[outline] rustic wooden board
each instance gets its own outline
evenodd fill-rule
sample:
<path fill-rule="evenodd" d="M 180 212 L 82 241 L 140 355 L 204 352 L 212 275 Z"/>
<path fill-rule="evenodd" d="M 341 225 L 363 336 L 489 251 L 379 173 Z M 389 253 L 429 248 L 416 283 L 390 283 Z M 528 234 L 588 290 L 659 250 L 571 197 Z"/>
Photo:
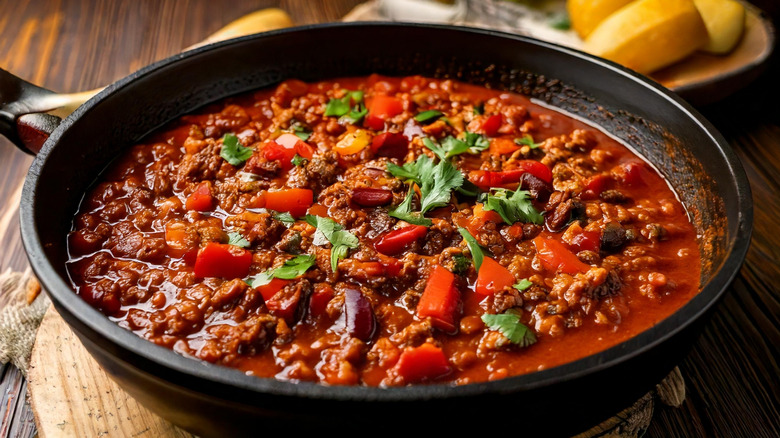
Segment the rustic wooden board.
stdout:
<path fill-rule="evenodd" d="M 109 436 L 147 438 L 194 437 L 146 409 L 115 384 L 88 353 L 56 311 L 50 306 L 39 329 L 28 372 L 28 391 L 39 434 L 41 438 L 64 437 L 90 437 Z"/>

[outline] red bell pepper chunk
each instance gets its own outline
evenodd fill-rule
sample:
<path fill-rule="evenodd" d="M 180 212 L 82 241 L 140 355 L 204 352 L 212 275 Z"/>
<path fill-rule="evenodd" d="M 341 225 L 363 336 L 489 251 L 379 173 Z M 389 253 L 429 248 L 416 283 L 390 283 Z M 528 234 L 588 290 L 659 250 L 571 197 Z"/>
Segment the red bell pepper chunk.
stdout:
<path fill-rule="evenodd" d="M 373 96 L 367 104 L 369 115 L 372 115 L 384 120 L 395 116 L 404 111 L 403 103 L 399 98 L 380 94 Z"/>
<path fill-rule="evenodd" d="M 384 119 L 372 114 L 368 114 L 364 119 L 364 126 L 376 131 L 380 131 L 384 129 L 385 125 Z"/>
<path fill-rule="evenodd" d="M 278 278 L 273 278 L 270 282 L 264 285 L 256 287 L 255 290 L 262 295 L 265 302 L 270 301 L 273 296 L 293 280 L 280 279 Z"/>
<path fill-rule="evenodd" d="M 192 211 L 207 211 L 212 209 L 214 205 L 214 199 L 210 191 L 210 184 L 206 181 L 201 182 L 193 193 L 189 195 L 185 202 L 185 209 Z"/>
<path fill-rule="evenodd" d="M 395 366 L 395 370 L 400 377 L 407 383 L 416 383 L 424 381 L 429 381 L 441 377 L 450 373 L 452 369 L 443 351 L 438 347 L 430 343 L 425 343 L 417 347 L 407 347 L 401 354 L 398 361 Z"/>
<path fill-rule="evenodd" d="M 508 138 L 494 138 L 490 141 L 489 150 L 492 154 L 506 155 L 511 154 L 520 149 L 522 147 L 515 143 L 512 139 Z"/>
<path fill-rule="evenodd" d="M 411 225 L 403 228 L 392 230 L 381 236 L 374 246 L 377 251 L 386 255 L 395 255 L 404 251 L 407 247 L 427 234 L 427 227 L 419 225 Z"/>
<path fill-rule="evenodd" d="M 316 286 L 310 298 L 309 307 L 309 312 L 311 316 L 316 317 L 325 314 L 328 304 L 335 295 L 333 288 L 329 285 L 320 283 Z"/>
<path fill-rule="evenodd" d="M 425 288 L 416 308 L 417 317 L 423 318 L 430 317 L 435 327 L 448 332 L 453 332 L 456 327 L 455 323 L 456 313 L 459 303 L 460 296 L 455 283 L 455 276 L 445 268 L 438 265 L 436 265 L 429 277 Z"/>
<path fill-rule="evenodd" d="M 631 161 L 619 165 L 619 166 L 612 171 L 622 183 L 628 186 L 637 186 L 645 183 L 645 163 L 638 161 Z"/>
<path fill-rule="evenodd" d="M 409 141 L 402 133 L 385 132 L 374 137 L 371 145 L 371 149 L 376 155 L 391 158 L 396 158 L 403 160 L 407 154 Z"/>
<path fill-rule="evenodd" d="M 540 162 L 532 160 L 522 160 L 517 162 L 517 168 L 503 171 L 490 171 L 478 170 L 469 172 L 469 180 L 479 187 L 485 190 L 494 187 L 501 187 L 508 184 L 518 183 L 520 181 L 522 174 L 527 172 L 549 183 L 552 183 L 552 172 L 547 166 Z"/>
<path fill-rule="evenodd" d="M 475 292 L 481 295 L 491 295 L 507 287 L 511 287 L 516 281 L 514 275 L 507 269 L 490 257 L 484 257 L 483 261 L 480 267 L 475 285 Z"/>
<path fill-rule="evenodd" d="M 610 182 L 611 178 L 605 175 L 601 174 L 597 174 L 585 180 L 583 189 L 582 198 L 587 200 L 590 199 L 594 199 L 598 198 L 601 193 L 606 190 Z"/>
<path fill-rule="evenodd" d="M 545 268 L 551 271 L 558 271 L 570 274 L 575 274 L 579 272 L 586 272 L 590 267 L 578 259 L 576 255 L 569 250 L 564 244 L 556 240 L 545 238 L 541 236 L 537 236 L 533 241 L 537 251 L 537 255 Z"/>
<path fill-rule="evenodd" d="M 483 121 L 481 127 L 485 135 L 491 137 L 495 137 L 498 133 L 498 131 L 502 124 L 503 120 L 502 116 L 499 114 L 489 116 Z"/>
<path fill-rule="evenodd" d="M 571 239 L 570 246 L 579 251 L 587 250 L 588 251 L 598 252 L 600 248 L 600 242 L 601 234 L 597 231 L 587 231 L 583 230 L 581 233 L 577 234 Z"/>
<path fill-rule="evenodd" d="M 279 161 L 280 165 L 283 170 L 288 170 L 293 167 L 292 160 L 296 154 L 304 158 L 309 159 L 313 158 L 314 149 L 309 145 L 298 137 L 293 134 L 286 133 L 273 140 L 268 141 L 262 149 L 263 155 L 267 160 L 275 160 Z"/>
<path fill-rule="evenodd" d="M 313 203 L 313 191 L 309 189 L 292 188 L 294 189 L 288 189 L 270 192 L 265 192 L 260 201 L 254 205 L 280 212 L 289 212 L 292 216 L 296 218 L 304 216 Z"/>
<path fill-rule="evenodd" d="M 247 276 L 252 262 L 252 253 L 246 250 L 236 246 L 214 242 L 208 242 L 206 246 L 199 250 L 194 265 L 194 273 L 197 278 L 211 277 L 234 278 L 242 278 Z"/>

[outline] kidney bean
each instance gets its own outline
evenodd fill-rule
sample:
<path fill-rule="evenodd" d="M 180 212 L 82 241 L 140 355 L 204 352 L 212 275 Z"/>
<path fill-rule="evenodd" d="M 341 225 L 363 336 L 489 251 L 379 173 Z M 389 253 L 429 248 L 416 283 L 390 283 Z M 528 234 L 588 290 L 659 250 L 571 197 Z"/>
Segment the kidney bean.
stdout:
<path fill-rule="evenodd" d="M 347 328 L 349 334 L 354 337 L 365 341 L 369 340 L 372 336 L 374 332 L 376 323 L 374 314 L 369 301 L 358 288 L 348 287 L 345 290 L 345 299 L 344 304 Z"/>
<path fill-rule="evenodd" d="M 393 194 L 390 190 L 360 187 L 352 190 L 352 200 L 354 203 L 364 207 L 374 207 L 389 204 L 393 198 Z"/>

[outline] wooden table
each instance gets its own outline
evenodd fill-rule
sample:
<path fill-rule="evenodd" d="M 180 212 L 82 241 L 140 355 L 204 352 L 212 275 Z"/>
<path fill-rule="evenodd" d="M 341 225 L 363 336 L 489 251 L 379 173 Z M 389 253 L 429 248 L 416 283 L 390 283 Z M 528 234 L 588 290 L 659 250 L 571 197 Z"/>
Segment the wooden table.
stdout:
<path fill-rule="evenodd" d="M 687 381 L 687 399 L 681 408 L 658 408 L 647 436 L 723 436 L 780 437 L 780 231 L 780 84 L 780 57 L 777 53 L 760 79 L 726 100 L 699 109 L 726 137 L 743 162 L 752 186 L 755 209 L 755 226 L 750 253 L 734 283 L 680 368 Z M 252 11 L 275 6 L 286 10 L 297 25 L 338 20 L 362 0 L 235 0 L 225 3 L 208 0 L 138 0 L 134 1 L 88 0 L 0 0 L 0 66 L 34 83 L 60 92 L 76 92 L 106 85 L 154 61 L 162 59 L 192 45 L 234 19 Z M 0 139 L 0 243 L 0 270 L 28 268 L 18 230 L 18 190 L 32 159 L 4 139 Z M 25 396 L 26 388 L 21 372 L 6 364 L 1 372 L 0 434 L 12 437 L 30 437 L 36 434 L 34 420 Z M 753 1 L 778 21 L 780 6 L 771 0 Z"/>

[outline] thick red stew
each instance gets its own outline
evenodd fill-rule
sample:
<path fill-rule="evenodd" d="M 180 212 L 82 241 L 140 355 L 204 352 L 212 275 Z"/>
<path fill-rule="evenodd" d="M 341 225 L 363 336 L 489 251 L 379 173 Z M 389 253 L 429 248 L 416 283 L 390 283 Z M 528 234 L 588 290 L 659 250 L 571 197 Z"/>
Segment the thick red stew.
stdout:
<path fill-rule="evenodd" d="M 122 327 L 183 355 L 240 369 L 251 375 L 334 385 L 392 386 L 438 382 L 461 384 L 498 379 L 553 367 L 603 350 L 640 333 L 678 309 L 698 291 L 700 259 L 695 231 L 674 192 L 651 166 L 596 128 L 514 94 L 447 80 L 414 77 L 394 78 L 374 76 L 307 83 L 290 79 L 273 88 L 224 100 L 175 121 L 119 157 L 83 201 L 69 238 L 69 270 L 76 293 Z"/>

